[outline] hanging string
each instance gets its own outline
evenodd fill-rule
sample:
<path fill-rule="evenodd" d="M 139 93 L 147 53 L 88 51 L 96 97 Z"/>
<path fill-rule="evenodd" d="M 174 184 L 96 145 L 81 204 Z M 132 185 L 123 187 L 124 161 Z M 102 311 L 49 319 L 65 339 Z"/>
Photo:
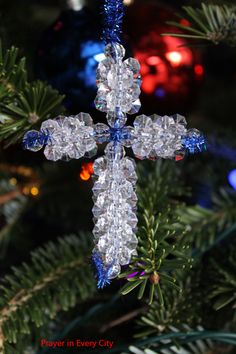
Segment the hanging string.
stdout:
<path fill-rule="evenodd" d="M 121 41 L 122 27 L 124 12 L 124 7 L 123 0 L 104 0 L 103 12 L 104 14 L 104 22 L 103 39 L 105 43 L 105 44 L 118 42 L 119 44 Z"/>

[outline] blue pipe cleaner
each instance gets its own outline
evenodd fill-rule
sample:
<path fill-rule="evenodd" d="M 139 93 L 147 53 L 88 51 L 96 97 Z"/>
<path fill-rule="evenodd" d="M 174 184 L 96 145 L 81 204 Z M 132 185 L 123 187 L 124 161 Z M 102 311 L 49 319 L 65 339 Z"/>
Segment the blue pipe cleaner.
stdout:
<path fill-rule="evenodd" d="M 108 277 L 108 275 L 110 267 L 106 267 L 103 263 L 101 256 L 98 252 L 94 252 L 92 256 L 92 259 L 96 268 L 97 276 L 97 285 L 98 289 L 102 289 L 106 286 L 110 284 L 110 280 Z"/>
<path fill-rule="evenodd" d="M 104 0 L 104 8 L 103 6 L 104 20 L 103 39 L 105 43 L 105 44 L 118 42 L 119 43 L 121 42 L 122 26 L 124 13 L 124 9 L 123 0 Z"/>
<path fill-rule="evenodd" d="M 206 149 L 206 141 L 203 135 L 201 134 L 197 135 L 199 136 L 195 136 L 189 137 L 191 136 L 185 136 L 182 141 L 182 145 L 186 148 L 189 153 L 192 154 L 199 152 L 201 152 Z"/>

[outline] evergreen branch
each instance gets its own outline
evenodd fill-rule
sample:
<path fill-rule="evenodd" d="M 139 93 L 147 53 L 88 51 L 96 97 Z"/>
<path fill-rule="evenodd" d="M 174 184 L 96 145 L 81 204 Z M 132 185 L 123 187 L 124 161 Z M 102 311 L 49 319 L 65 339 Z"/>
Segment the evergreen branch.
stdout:
<path fill-rule="evenodd" d="M 212 199 L 213 203 L 213 209 L 211 210 L 203 208 L 199 206 L 192 206 L 180 208 L 178 211 L 181 222 L 186 226 L 188 231 L 185 238 L 195 247 L 194 255 L 204 252 L 208 250 L 222 239 L 222 233 L 224 233 L 226 238 L 229 231 L 233 228 L 236 221 L 236 194 L 234 190 L 221 188 L 217 194 L 213 195 Z"/>
<path fill-rule="evenodd" d="M 0 349 L 3 354 L 13 353 L 5 349 L 11 344 L 13 346 L 20 341 L 22 336 L 31 333 L 33 325 L 39 327 L 47 323 L 49 317 L 51 318 L 55 317 L 56 313 L 61 310 L 65 311 L 76 304 L 78 299 L 83 300 L 91 296 L 95 290 L 95 283 L 86 257 L 90 248 L 90 244 L 88 237 L 84 236 L 80 239 L 74 236 L 70 236 L 59 240 L 57 244 L 50 242 L 44 247 L 40 248 L 32 253 L 32 257 L 31 264 L 24 264 L 18 268 L 13 268 L 13 274 L 5 276 L 0 286 L 2 294 L 0 301 Z"/>
<path fill-rule="evenodd" d="M 1 40 L 0 42 L 0 99 L 1 103 L 4 102 L 8 102 L 12 100 L 16 96 L 18 91 L 21 91 L 24 87 L 27 80 L 27 74 L 25 64 L 25 58 L 18 59 L 18 54 L 19 50 L 13 46 L 4 53 L 2 47 Z"/>
<path fill-rule="evenodd" d="M 192 266 L 188 248 L 184 242 L 185 228 L 176 216 L 176 210 L 180 207 L 181 203 L 176 199 L 187 192 L 180 183 L 176 183 L 178 179 L 177 172 L 171 163 L 162 162 L 158 162 L 155 169 L 147 176 L 144 170 L 140 169 L 140 173 L 138 193 L 139 197 L 139 227 L 138 234 L 139 244 L 137 249 L 138 255 L 134 257 L 129 266 L 129 270 L 119 276 L 122 278 L 127 278 L 127 282 L 124 286 L 121 291 L 123 295 L 127 294 L 139 286 L 138 299 L 142 298 L 146 288 L 149 284 L 149 304 L 152 303 L 155 291 L 157 292 L 160 305 L 164 306 L 164 300 L 162 292 L 163 286 L 169 286 L 179 290 L 181 289 L 176 285 L 176 278 L 175 274 L 177 269 L 183 269 L 188 265 Z"/>
<path fill-rule="evenodd" d="M 160 307 L 158 297 L 156 296 L 151 306 L 149 306 L 148 310 L 137 322 L 140 329 L 134 338 L 141 338 L 156 334 L 162 334 L 170 332 L 174 326 L 179 332 L 186 330 L 186 326 L 195 326 L 201 323 L 201 315 L 202 295 L 199 291 L 200 281 L 198 272 L 194 271 L 192 278 L 186 274 L 181 274 L 181 278 L 184 280 L 178 279 L 182 291 L 181 292 L 171 287 L 164 289 L 165 297 L 165 308 Z"/>
<path fill-rule="evenodd" d="M 33 126 L 37 125 L 43 120 L 59 115 L 63 110 L 61 104 L 64 97 L 51 87 L 44 83 L 39 81 L 28 83 L 25 62 L 25 58 L 18 59 L 18 49 L 13 47 L 5 52 L 2 50 L 0 42 L 0 141 L 7 141 L 7 146 L 16 142 L 24 135 L 24 133 Z"/>
<path fill-rule="evenodd" d="M 202 353 L 198 351 L 194 351 L 193 343 L 196 345 L 195 349 L 204 348 L 204 347 L 209 349 L 213 346 L 212 342 L 217 342 L 229 344 L 236 346 L 236 334 L 234 333 L 227 332 L 207 331 L 199 327 L 194 331 L 188 327 L 186 327 L 186 332 L 180 332 L 175 330 L 177 329 L 172 328 L 173 331 L 169 333 L 157 336 L 150 337 L 146 339 L 140 340 L 130 345 L 127 352 L 127 346 L 117 347 L 110 350 L 110 353 L 119 353 L 126 354 L 130 353 L 137 354 L 161 354 L 172 353 L 172 348 L 174 353 L 177 353 L 177 348 L 173 346 L 173 341 L 177 342 L 179 346 L 179 351 L 181 354 L 181 350 L 187 354 L 200 354 Z M 205 354 L 204 350 L 203 354 Z M 189 351 L 188 353 L 187 348 Z M 93 353 L 97 354 L 96 352 Z"/>
<path fill-rule="evenodd" d="M 209 296 L 209 298 L 215 300 L 214 309 L 219 310 L 228 305 L 235 311 L 236 305 L 236 257 L 234 252 L 231 252 L 230 256 L 227 259 L 226 264 L 219 266 L 218 262 L 212 259 L 211 262 L 212 263 L 215 281 Z"/>
<path fill-rule="evenodd" d="M 186 17 L 190 23 L 190 25 L 183 25 L 175 21 L 171 21 L 167 22 L 169 24 L 178 28 L 185 33 L 166 33 L 162 34 L 171 36 L 189 38 L 202 39 L 210 41 L 216 44 L 223 42 L 231 46 L 236 46 L 236 5 L 220 5 L 206 4 L 202 3 L 200 8 L 196 9 L 190 6 L 184 6 L 183 10 L 185 13 Z"/>

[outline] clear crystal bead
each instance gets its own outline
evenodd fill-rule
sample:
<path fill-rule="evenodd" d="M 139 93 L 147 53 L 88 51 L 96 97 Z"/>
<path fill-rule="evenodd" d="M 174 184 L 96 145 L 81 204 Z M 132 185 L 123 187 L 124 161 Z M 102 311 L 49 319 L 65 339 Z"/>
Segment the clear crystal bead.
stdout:
<path fill-rule="evenodd" d="M 97 158 L 94 162 L 93 166 L 94 174 L 99 176 L 100 175 L 105 172 L 105 171 L 107 167 L 107 161 L 105 157 L 103 156 L 104 157 Z"/>
<path fill-rule="evenodd" d="M 60 148 L 61 147 L 51 145 L 47 145 L 44 150 L 44 154 L 47 159 L 52 161 L 56 161 L 60 160 L 63 156 L 62 152 Z"/>
<path fill-rule="evenodd" d="M 107 235 L 105 235 L 101 237 L 100 238 L 98 242 L 97 247 L 99 251 L 99 252 L 104 253 L 106 253 L 107 248 L 109 243 L 109 239 Z"/>
<path fill-rule="evenodd" d="M 125 49 L 121 44 L 117 43 L 109 43 L 105 48 L 105 53 L 106 57 L 114 59 L 114 60 L 123 59 L 125 55 Z"/>
<path fill-rule="evenodd" d="M 127 181 L 124 181 L 121 185 L 119 189 L 119 191 L 124 199 L 128 199 L 132 195 L 133 191 L 133 187 L 131 183 L 126 180 Z"/>
<path fill-rule="evenodd" d="M 130 115 L 138 113 L 141 107 L 141 103 L 139 99 L 137 99 L 134 103 L 133 101 L 131 108 L 128 112 L 129 115 L 130 113 Z"/>
<path fill-rule="evenodd" d="M 115 91 L 111 91 L 107 94 L 106 99 L 107 108 L 106 111 L 115 111 L 117 106 L 117 102 L 116 93 Z"/>
<path fill-rule="evenodd" d="M 120 248 L 119 257 L 119 261 L 120 265 L 125 265 L 129 263 L 131 258 L 131 254 L 130 250 L 126 247 L 122 247 Z"/>
<path fill-rule="evenodd" d="M 125 92 L 124 92 L 121 103 L 121 108 L 124 112 L 128 112 L 132 109 L 133 101 L 132 95 L 127 92 L 129 91 Z"/>
<path fill-rule="evenodd" d="M 115 143 L 111 142 L 106 146 L 105 150 L 105 154 L 108 160 L 112 161 L 114 160 L 118 160 L 122 159 L 125 155 L 125 151 L 122 145 L 118 143 Z"/>
<path fill-rule="evenodd" d="M 98 64 L 97 73 L 97 78 L 96 76 L 97 81 L 97 85 L 103 84 L 107 79 L 107 76 L 113 62 L 110 58 L 106 58 Z"/>
<path fill-rule="evenodd" d="M 144 115 L 141 115 L 136 118 L 134 122 L 135 131 L 134 132 L 134 141 L 132 145 L 132 148 L 134 153 L 138 158 L 143 159 L 148 157 L 153 147 L 153 124 L 151 118 L 148 117 Z"/>
<path fill-rule="evenodd" d="M 43 131 L 50 132 L 48 133 L 52 134 L 59 129 L 59 126 L 57 121 L 55 120 L 50 119 L 45 121 L 44 121 L 41 126 L 40 130 Z"/>
<path fill-rule="evenodd" d="M 93 125 L 93 121 L 91 117 L 88 113 L 80 112 L 82 113 L 80 113 L 73 118 L 80 120 L 79 121 L 84 123 L 84 125 L 92 127 Z"/>
<path fill-rule="evenodd" d="M 96 97 L 94 102 L 97 109 L 103 112 L 107 112 L 107 94 L 103 92 L 99 92 L 101 91 L 99 90 Z"/>
<path fill-rule="evenodd" d="M 137 59 L 131 58 L 129 58 L 124 61 L 124 62 L 127 67 L 132 71 L 134 76 L 135 76 L 139 75 L 140 69 L 140 65 Z"/>
<path fill-rule="evenodd" d="M 115 247 L 112 245 L 108 244 L 106 248 L 105 259 L 105 263 L 107 264 L 111 264 L 115 262 L 113 261 L 117 259 L 117 254 L 116 247 Z"/>
<path fill-rule="evenodd" d="M 134 77 L 132 71 L 128 69 L 123 69 L 122 72 L 122 80 L 123 88 L 125 89 L 129 89 L 134 83 Z"/>
<path fill-rule="evenodd" d="M 108 73 L 107 78 L 108 86 L 112 89 L 116 89 L 116 88 L 118 84 L 117 68 L 116 65 L 112 65 L 112 66 Z"/>
<path fill-rule="evenodd" d="M 127 120 L 127 117 L 125 113 L 124 113 L 119 109 L 118 109 L 114 112 L 108 112 L 107 116 L 107 120 L 110 127 L 115 128 L 120 128 L 124 126 Z"/>
<path fill-rule="evenodd" d="M 133 232 L 129 234 L 126 242 L 126 246 L 131 250 L 135 250 L 136 249 L 138 244 L 138 240 L 135 234 Z"/>
<path fill-rule="evenodd" d="M 183 125 L 185 128 L 187 125 L 187 123 L 185 117 L 179 114 L 176 114 L 172 115 L 172 116 L 177 124 Z"/>
<path fill-rule="evenodd" d="M 109 279 L 113 279 L 117 277 L 120 273 L 121 272 L 121 268 L 119 264 L 113 264 L 109 269 L 108 273 L 108 277 Z"/>
<path fill-rule="evenodd" d="M 135 136 L 134 135 L 134 128 L 130 126 L 126 126 L 128 127 L 124 127 L 122 133 L 122 138 L 123 142 L 122 142 L 125 147 L 131 147 L 132 143 L 133 144 Z"/>
<path fill-rule="evenodd" d="M 141 91 L 139 85 L 135 84 L 128 90 L 128 91 L 131 96 L 133 101 L 135 101 L 139 98 Z"/>
<path fill-rule="evenodd" d="M 109 141 L 110 135 L 109 127 L 106 124 L 102 123 L 97 123 L 94 128 L 94 131 L 96 142 L 100 144 L 101 143 L 103 143 Z"/>

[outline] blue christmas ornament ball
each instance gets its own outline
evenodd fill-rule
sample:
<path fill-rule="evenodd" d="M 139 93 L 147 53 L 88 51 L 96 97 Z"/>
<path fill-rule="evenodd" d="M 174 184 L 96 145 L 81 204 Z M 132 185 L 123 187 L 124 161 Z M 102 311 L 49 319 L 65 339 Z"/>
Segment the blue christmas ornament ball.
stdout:
<path fill-rule="evenodd" d="M 36 69 L 38 78 L 42 80 L 46 81 L 65 95 L 64 105 L 72 112 L 86 111 L 91 110 L 94 106 L 93 101 L 96 94 L 96 69 L 99 62 L 104 59 L 104 45 L 101 39 L 102 32 L 101 19 L 101 15 L 92 13 L 86 7 L 78 11 L 70 10 L 64 11 L 53 25 L 44 32 L 37 52 Z"/>
<path fill-rule="evenodd" d="M 236 190 L 236 169 L 235 169 L 231 171 L 230 171 L 228 175 L 228 180 L 230 185 Z"/>

